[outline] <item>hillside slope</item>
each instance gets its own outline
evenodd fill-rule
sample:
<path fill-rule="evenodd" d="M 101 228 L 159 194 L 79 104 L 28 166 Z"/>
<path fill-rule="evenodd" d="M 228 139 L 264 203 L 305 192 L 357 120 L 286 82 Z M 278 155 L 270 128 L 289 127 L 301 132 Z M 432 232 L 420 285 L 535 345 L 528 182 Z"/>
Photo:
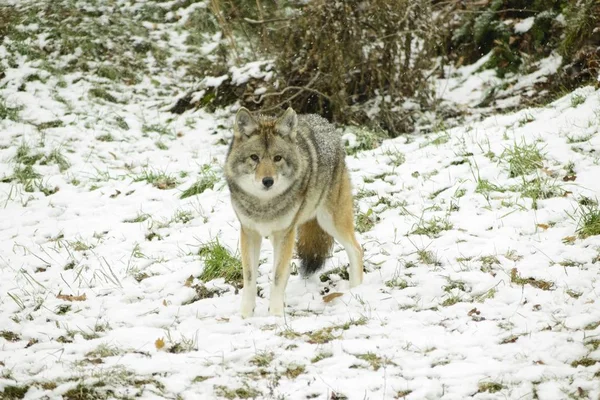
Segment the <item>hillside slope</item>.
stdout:
<path fill-rule="evenodd" d="M 238 224 L 231 208 L 221 169 L 230 136 L 231 113 L 196 110 L 177 115 L 168 112 L 174 97 L 196 85 L 177 65 L 189 55 L 175 27 L 157 24 L 131 38 L 148 45 L 136 61 L 148 68 L 128 77 L 87 60 L 91 72 L 68 71 L 69 60 L 86 61 L 71 54 L 24 55 L 18 42 L 3 43 L 0 50 L 6 57 L 0 87 L 0 398 L 13 399 L 159 399 L 237 398 L 326 399 L 401 398 L 412 399 L 528 399 L 599 398 L 600 394 L 600 319 L 598 269 L 600 257 L 599 161 L 600 91 L 583 87 L 546 106 L 493 116 L 429 134 L 384 141 L 379 148 L 365 152 L 349 146 L 348 163 L 355 189 L 359 238 L 365 250 L 365 284 L 349 292 L 346 254 L 337 244 L 322 273 L 306 280 L 294 274 L 288 284 L 285 319 L 267 316 L 272 250 L 267 241 L 262 249 L 256 317 L 244 321 L 238 316 L 239 296 Z M 23 45 L 51 49 L 57 39 L 32 22 L 17 29 L 38 34 L 23 39 Z M 469 92 L 482 76 L 466 76 L 452 88 Z M 171 53 L 154 65 L 163 47 Z M 346 133 L 350 145 L 361 141 Z"/>

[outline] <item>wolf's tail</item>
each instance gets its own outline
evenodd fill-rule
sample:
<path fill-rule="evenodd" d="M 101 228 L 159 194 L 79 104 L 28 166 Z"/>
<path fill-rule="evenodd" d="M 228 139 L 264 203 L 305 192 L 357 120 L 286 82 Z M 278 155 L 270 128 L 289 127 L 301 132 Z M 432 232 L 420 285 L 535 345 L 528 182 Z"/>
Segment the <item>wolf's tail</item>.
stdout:
<path fill-rule="evenodd" d="M 319 225 L 316 218 L 305 223 L 298 228 L 298 232 L 297 251 L 298 255 L 301 260 L 300 273 L 304 276 L 308 276 L 319 270 L 323 265 L 333 245 L 333 237 L 326 233 Z"/>

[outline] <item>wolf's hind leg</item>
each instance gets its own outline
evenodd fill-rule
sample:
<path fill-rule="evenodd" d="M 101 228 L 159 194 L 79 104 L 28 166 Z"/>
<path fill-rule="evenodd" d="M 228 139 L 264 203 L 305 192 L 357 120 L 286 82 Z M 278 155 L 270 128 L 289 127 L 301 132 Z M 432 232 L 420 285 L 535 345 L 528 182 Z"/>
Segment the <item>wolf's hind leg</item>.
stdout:
<path fill-rule="evenodd" d="M 341 179 L 339 189 L 335 191 L 336 195 L 325 204 L 321 206 L 317 212 L 317 221 L 322 228 L 344 247 L 350 262 L 349 273 L 350 287 L 352 288 L 361 284 L 363 280 L 363 251 L 355 236 L 354 225 L 353 199 L 351 189 L 350 180 L 346 172 Z"/>
<path fill-rule="evenodd" d="M 258 267 L 259 261 L 260 250 L 262 238 L 259 234 L 242 226 L 240 239 L 243 276 L 243 284 L 241 308 L 241 317 L 246 318 L 252 316 L 256 305 Z"/>
<path fill-rule="evenodd" d="M 274 250 L 274 271 L 273 282 L 271 286 L 270 301 L 269 311 L 271 315 L 279 316 L 283 316 L 284 310 L 284 300 L 285 290 L 290 274 L 290 265 L 295 239 L 295 229 L 291 228 L 289 231 L 279 232 L 272 235 L 272 242 Z"/>

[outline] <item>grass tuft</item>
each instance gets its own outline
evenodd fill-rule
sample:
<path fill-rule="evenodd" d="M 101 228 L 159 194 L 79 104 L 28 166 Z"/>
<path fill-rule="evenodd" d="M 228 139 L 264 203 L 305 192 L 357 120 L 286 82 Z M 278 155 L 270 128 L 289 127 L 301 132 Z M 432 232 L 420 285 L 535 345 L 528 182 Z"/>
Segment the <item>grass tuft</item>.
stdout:
<path fill-rule="evenodd" d="M 273 352 L 261 351 L 256 354 L 249 362 L 251 362 L 249 363 L 258 367 L 265 367 L 269 366 L 274 359 L 275 356 Z"/>
<path fill-rule="evenodd" d="M 237 256 L 232 254 L 227 248 L 220 244 L 218 240 L 215 240 L 202 245 L 198 253 L 200 257 L 204 262 L 204 268 L 198 279 L 207 282 L 214 279 L 224 278 L 225 282 L 232 285 L 237 288 L 242 288 L 242 272 L 241 261 Z"/>
<path fill-rule="evenodd" d="M 415 229 L 410 233 L 417 235 L 425 235 L 434 238 L 439 236 L 441 232 L 452 229 L 453 225 L 446 219 L 443 219 L 435 216 L 432 220 L 426 221 L 421 220 Z"/>
<path fill-rule="evenodd" d="M 480 382 L 478 386 L 478 392 L 481 393 L 486 392 L 491 393 L 495 393 L 500 391 L 505 388 L 502 384 L 494 382 Z"/>
<path fill-rule="evenodd" d="M 506 148 L 501 156 L 506 158 L 509 165 L 509 176 L 512 178 L 527 175 L 535 171 L 543 166 L 543 156 L 541 150 L 535 143 L 531 144 L 528 144 L 523 141 L 521 144 L 514 143 L 512 148 Z"/>
<path fill-rule="evenodd" d="M 172 189 L 176 187 L 179 183 L 175 177 L 164 172 L 145 169 L 140 175 L 134 176 L 133 180 L 136 182 L 145 181 L 157 188 L 163 190 Z"/>
<path fill-rule="evenodd" d="M 0 393 L 0 398 L 6 400 L 16 400 L 23 399 L 30 388 L 27 386 L 14 386 L 10 385 L 3 388 L 5 389 Z"/>
<path fill-rule="evenodd" d="M 586 238 L 591 236 L 600 235 L 600 209 L 597 204 L 598 203 L 590 202 L 585 205 L 581 205 L 578 212 L 579 216 L 576 233 L 582 238 Z"/>
<path fill-rule="evenodd" d="M 206 189 L 213 189 L 215 184 L 218 180 L 217 176 L 208 164 L 202 167 L 200 174 L 200 178 L 190 187 L 182 192 L 179 198 L 183 199 L 203 193 Z"/>

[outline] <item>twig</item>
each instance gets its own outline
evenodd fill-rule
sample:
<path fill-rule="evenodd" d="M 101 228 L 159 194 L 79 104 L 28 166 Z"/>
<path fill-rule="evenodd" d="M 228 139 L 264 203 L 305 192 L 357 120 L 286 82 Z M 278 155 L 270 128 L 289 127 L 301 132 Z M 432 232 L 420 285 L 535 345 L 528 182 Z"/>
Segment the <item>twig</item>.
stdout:
<path fill-rule="evenodd" d="M 264 20 L 265 19 L 260 20 L 256 20 L 245 17 L 244 19 L 247 23 L 254 24 L 263 24 L 275 22 L 288 21 L 293 20 L 293 18 L 275 18 Z"/>

